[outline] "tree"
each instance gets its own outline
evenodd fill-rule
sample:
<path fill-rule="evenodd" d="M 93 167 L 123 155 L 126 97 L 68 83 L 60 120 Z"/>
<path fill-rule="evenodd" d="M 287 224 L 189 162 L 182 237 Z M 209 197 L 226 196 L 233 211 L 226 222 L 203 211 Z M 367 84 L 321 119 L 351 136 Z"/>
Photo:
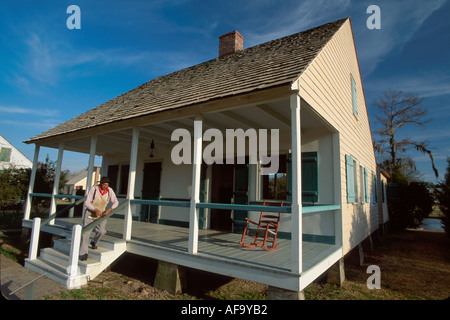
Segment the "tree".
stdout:
<path fill-rule="evenodd" d="M 425 154 L 429 155 L 436 178 L 438 177 L 438 172 L 435 166 L 431 151 L 428 148 L 427 142 L 423 141 L 416 141 L 408 137 L 403 139 L 399 138 L 398 131 L 408 125 L 416 125 L 422 127 L 430 120 L 426 119 L 429 110 L 422 108 L 423 99 L 411 93 L 405 93 L 401 91 L 393 91 L 391 90 L 384 93 L 384 95 L 374 102 L 380 113 L 376 117 L 380 125 L 377 129 L 377 134 L 381 137 L 374 142 L 375 150 L 382 156 L 389 155 L 381 160 L 380 164 L 390 175 L 392 181 L 396 182 L 410 179 L 416 172 L 414 161 L 409 157 L 404 155 L 407 150 L 413 148 Z"/>
<path fill-rule="evenodd" d="M 444 225 L 444 229 L 449 237 L 450 235 L 450 158 L 447 158 L 448 165 L 446 173 L 443 182 L 437 185 L 436 190 L 436 195 L 439 205 L 441 211 L 444 215 L 443 221 L 442 221 Z"/>
<path fill-rule="evenodd" d="M 412 181 L 414 182 L 407 183 L 401 182 L 396 184 L 396 193 L 397 197 L 393 200 L 388 198 L 389 215 L 392 228 L 399 230 L 409 227 L 413 228 L 419 226 L 424 218 L 425 218 L 432 212 L 434 201 L 432 194 L 430 185 L 424 182 Z"/>
<path fill-rule="evenodd" d="M 33 191 L 36 193 L 44 193 L 51 194 L 53 189 L 56 168 L 57 162 L 49 159 L 48 154 L 44 163 L 38 162 L 36 173 L 35 183 Z M 33 197 L 32 206 L 34 211 L 37 216 L 41 216 L 40 208 L 48 208 L 50 204 L 50 198 Z M 62 190 L 66 182 L 69 171 L 65 170 L 66 171 L 61 171 L 59 185 L 57 190 Z"/>
<path fill-rule="evenodd" d="M 18 205 L 23 199 L 23 187 L 18 181 L 18 177 L 20 173 L 20 170 L 13 168 L 8 168 L 0 173 L 0 205 L 3 213 L 5 214 L 7 210 L 18 209 Z"/>

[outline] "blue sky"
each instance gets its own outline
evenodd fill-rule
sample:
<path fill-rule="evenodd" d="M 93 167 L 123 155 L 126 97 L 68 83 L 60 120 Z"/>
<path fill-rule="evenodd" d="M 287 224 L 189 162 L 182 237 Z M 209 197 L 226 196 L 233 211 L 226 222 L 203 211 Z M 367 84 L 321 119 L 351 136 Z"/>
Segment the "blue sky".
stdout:
<path fill-rule="evenodd" d="M 403 132 L 417 140 L 427 140 L 432 151 L 442 180 L 450 153 L 450 43 L 449 39 L 450 21 L 450 4 L 448 0 L 408 1 L 377 0 L 367 1 L 345 0 L 255 0 L 241 1 L 229 0 L 215 1 L 164 0 L 148 1 L 43 0 L 37 1 L 1 0 L 0 12 L 0 134 L 32 160 L 35 145 L 27 145 L 22 142 L 156 77 L 215 58 L 218 53 L 218 36 L 236 29 L 243 35 L 245 48 L 345 17 L 351 17 L 372 131 L 376 128 L 374 100 L 388 89 L 412 92 L 424 98 L 423 106 L 429 109 L 429 122 L 425 128 L 411 127 Z M 87 165 L 87 156 L 65 152 L 62 167 L 74 172 Z M 428 157 L 414 151 L 410 153 L 425 180 L 435 182 Z M 365 12 L 370 4 L 381 8 L 381 29 L 369 30 L 365 22 L 371 15 Z M 70 15 L 66 11 L 70 5 L 77 5 L 81 10 L 81 29 L 69 30 L 65 24 Z M 56 153 L 54 149 L 41 148 L 40 161 L 48 154 L 55 161 Z"/>

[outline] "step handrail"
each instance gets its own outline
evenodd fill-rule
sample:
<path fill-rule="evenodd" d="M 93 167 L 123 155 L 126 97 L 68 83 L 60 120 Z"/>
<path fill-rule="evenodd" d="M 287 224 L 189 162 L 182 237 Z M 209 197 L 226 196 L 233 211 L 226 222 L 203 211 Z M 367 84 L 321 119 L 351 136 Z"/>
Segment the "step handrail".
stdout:
<path fill-rule="evenodd" d="M 52 214 L 48 217 L 45 219 L 41 221 L 41 226 L 43 226 L 47 224 L 47 223 L 55 218 L 59 215 L 80 204 L 86 200 L 86 196 L 84 196 L 73 203 L 64 207 L 64 208 Z"/>
<path fill-rule="evenodd" d="M 90 231 L 103 221 L 107 219 L 111 216 L 112 216 L 113 212 L 117 211 L 121 209 L 126 205 L 128 205 L 129 202 L 130 204 L 130 199 L 128 199 L 123 202 L 119 204 L 116 208 L 111 211 L 111 213 L 96 220 L 82 228 L 81 235 L 89 231 Z"/>

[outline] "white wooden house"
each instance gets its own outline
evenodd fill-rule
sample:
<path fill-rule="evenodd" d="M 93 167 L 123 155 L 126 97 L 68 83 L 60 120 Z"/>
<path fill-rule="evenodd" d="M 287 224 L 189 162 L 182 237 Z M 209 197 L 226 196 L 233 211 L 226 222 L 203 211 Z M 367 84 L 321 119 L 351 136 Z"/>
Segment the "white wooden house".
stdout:
<path fill-rule="evenodd" d="M 58 148 L 60 160 L 65 150 L 90 154 L 89 170 L 93 169 L 93 160 L 96 155 L 103 156 L 102 173 L 113 179 L 111 184 L 123 203 L 108 221 L 109 239 L 118 245 L 117 253 L 95 272 L 84 266 L 77 271 L 67 267 L 77 265 L 77 235 L 62 230 L 64 226 L 81 223 L 75 220 L 51 219 L 48 225 L 33 221 L 33 227 L 66 237 L 66 268 L 59 277 L 70 287 L 82 284 L 89 271 L 91 278 L 124 251 L 149 257 L 169 263 L 263 283 L 297 294 L 376 230 L 380 224 L 376 186 L 379 181 L 368 116 L 350 17 L 243 50 L 243 36 L 235 31 L 220 37 L 220 53 L 218 58 L 152 80 L 91 110 L 26 141 L 36 145 L 35 163 L 41 147 Z M 250 150 L 257 142 L 250 140 L 243 158 L 238 149 L 221 164 L 207 162 L 204 156 L 215 140 L 204 135 L 209 129 L 216 129 L 227 139 L 227 130 L 255 130 L 258 134 L 259 149 L 267 145 L 270 153 L 279 150 L 278 174 L 263 175 L 261 159 L 255 162 L 249 160 Z M 279 235 L 280 246 L 272 251 L 239 246 L 244 218 L 258 218 L 263 200 L 284 201 L 285 207 L 273 209 L 282 213 Z M 192 136 L 191 162 L 175 164 L 172 156 L 181 141 L 172 135 L 179 128 Z M 34 231 L 27 267 L 53 274 L 46 262 L 57 248 L 42 250 L 39 256 L 35 246 L 37 235 Z M 30 209 L 26 207 L 23 226 L 31 229 Z M 54 191 L 52 195 L 33 194 L 33 178 L 29 190 L 29 197 L 39 196 L 62 197 Z M 221 153 L 216 148 L 215 159 L 225 159 L 225 146 Z M 269 133 L 266 144 L 260 142 L 264 128 Z M 72 232 L 80 232 L 76 225 Z"/>
<path fill-rule="evenodd" d="M 32 162 L 15 147 L 10 143 L 0 134 L 0 172 L 6 169 L 14 167 L 18 169 L 26 169 L 32 167 Z"/>

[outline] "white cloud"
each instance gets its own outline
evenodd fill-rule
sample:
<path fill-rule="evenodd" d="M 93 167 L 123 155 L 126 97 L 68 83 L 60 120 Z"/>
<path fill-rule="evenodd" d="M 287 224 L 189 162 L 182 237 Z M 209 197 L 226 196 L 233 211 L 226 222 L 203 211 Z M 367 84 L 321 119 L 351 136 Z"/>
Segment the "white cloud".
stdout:
<path fill-rule="evenodd" d="M 0 105 L 0 113 L 5 114 L 3 113 L 16 114 L 22 114 L 33 115 L 46 116 L 51 115 L 56 116 L 59 112 L 59 111 L 55 109 L 38 109 L 26 108 L 14 106 L 4 106 Z"/>
<path fill-rule="evenodd" d="M 266 11 L 263 17 L 258 14 L 250 27 L 253 31 L 247 32 L 247 36 L 249 40 L 248 45 L 252 46 L 285 36 L 303 31 L 307 29 L 318 25 L 349 16 L 348 12 L 351 4 L 351 0 L 338 0 L 334 1 L 324 0 L 308 0 L 304 1 L 283 1 L 284 6 L 277 8 L 277 6 L 271 6 L 269 10 L 273 10 L 269 16 Z M 254 8 L 248 8 L 249 12 L 256 9 Z M 260 21 L 264 20 L 263 25 Z"/>

